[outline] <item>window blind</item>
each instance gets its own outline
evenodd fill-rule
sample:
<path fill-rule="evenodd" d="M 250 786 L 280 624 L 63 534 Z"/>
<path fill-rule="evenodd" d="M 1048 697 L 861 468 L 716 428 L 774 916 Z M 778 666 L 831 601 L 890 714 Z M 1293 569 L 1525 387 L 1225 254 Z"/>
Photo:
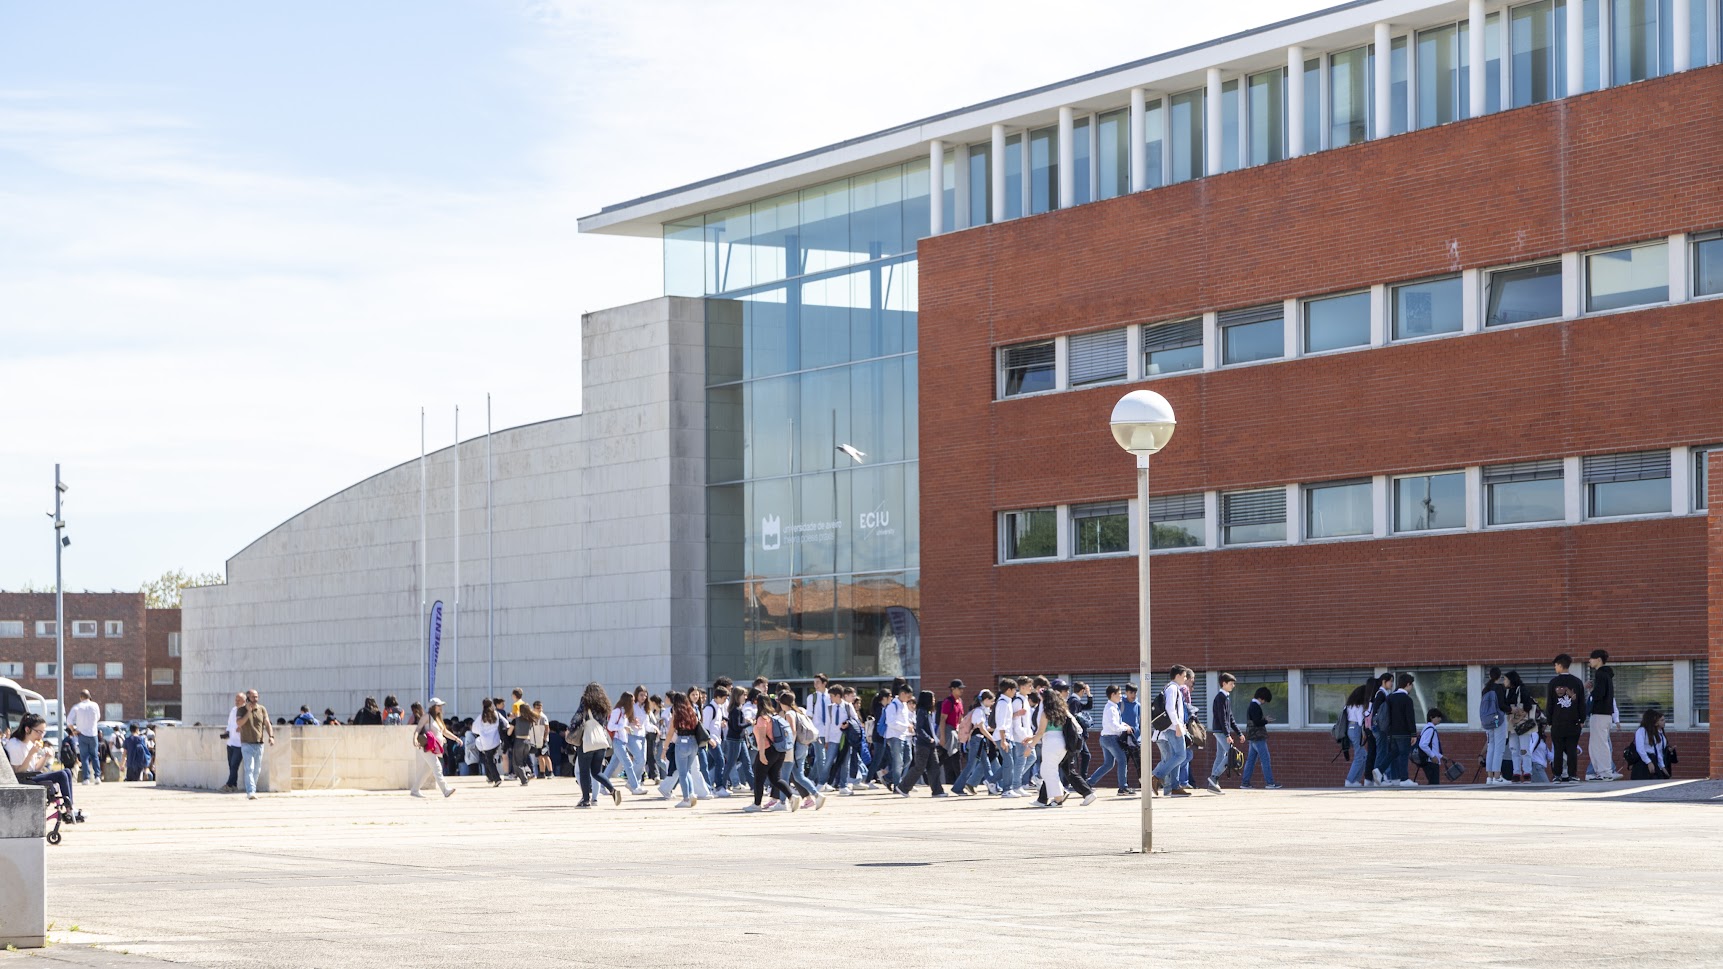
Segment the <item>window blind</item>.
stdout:
<path fill-rule="evenodd" d="M 1048 343 L 1027 344 L 1008 347 L 1003 350 L 1005 367 L 1009 369 L 1031 368 L 1055 365 L 1055 348 L 1053 343 Z"/>
<path fill-rule="evenodd" d="M 1152 522 L 1197 519 L 1205 518 L 1205 508 L 1204 495 L 1198 494 L 1150 498 L 1150 518 Z"/>
<path fill-rule="evenodd" d="M 1551 459 L 1507 464 L 1485 467 L 1482 472 L 1484 483 L 1491 484 L 1556 479 L 1563 477 L 1563 462 L 1559 459 Z"/>
<path fill-rule="evenodd" d="M 1221 327 L 1261 322 L 1282 319 L 1285 310 L 1282 304 L 1275 303 L 1263 306 L 1226 311 L 1218 314 L 1218 322 Z"/>
<path fill-rule="evenodd" d="M 1105 331 L 1075 335 L 1069 338 L 1069 364 L 1070 382 L 1073 386 L 1109 380 L 1123 379 L 1126 375 L 1126 332 L 1123 328 Z"/>
<path fill-rule="evenodd" d="M 1223 495 L 1223 524 L 1228 526 L 1273 524 L 1286 522 L 1286 496 L 1284 490 L 1270 490 Z"/>
<path fill-rule="evenodd" d="M 1201 345 L 1203 338 L 1201 319 L 1196 319 L 1144 327 L 1142 335 L 1142 348 L 1145 353 Z"/>
<path fill-rule="evenodd" d="M 1616 482 L 1666 478 L 1670 477 L 1670 451 L 1665 450 L 1589 456 L 1584 458 L 1584 478 L 1587 483 Z"/>

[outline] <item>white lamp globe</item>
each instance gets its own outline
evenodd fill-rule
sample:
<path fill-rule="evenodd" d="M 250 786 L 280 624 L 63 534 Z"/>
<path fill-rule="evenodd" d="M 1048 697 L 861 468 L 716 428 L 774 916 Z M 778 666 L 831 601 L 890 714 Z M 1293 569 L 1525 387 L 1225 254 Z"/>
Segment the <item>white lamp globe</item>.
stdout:
<path fill-rule="evenodd" d="M 1134 390 L 1122 397 L 1113 409 L 1110 424 L 1112 433 L 1119 446 L 1128 452 L 1140 456 L 1152 455 L 1166 446 L 1176 427 L 1174 412 L 1169 402 L 1161 394 L 1148 390 Z"/>

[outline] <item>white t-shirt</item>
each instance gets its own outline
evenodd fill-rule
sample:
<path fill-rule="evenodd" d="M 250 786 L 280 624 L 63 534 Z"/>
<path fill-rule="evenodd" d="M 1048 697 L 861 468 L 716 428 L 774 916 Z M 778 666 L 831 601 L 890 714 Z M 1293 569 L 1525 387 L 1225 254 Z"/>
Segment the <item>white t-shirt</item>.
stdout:
<path fill-rule="evenodd" d="M 227 746 L 237 748 L 242 746 L 237 719 L 239 707 L 235 706 L 229 708 L 227 719 Z"/>
<path fill-rule="evenodd" d="M 481 719 L 477 719 L 473 724 L 472 728 L 476 735 L 476 745 L 479 750 L 487 751 L 492 750 L 500 746 L 501 741 L 499 732 L 501 724 L 500 719 L 496 722 L 488 723 Z"/>
<path fill-rule="evenodd" d="M 4 741 L 4 748 L 11 764 L 15 769 L 21 769 L 26 757 L 31 749 L 31 745 L 24 741 L 8 736 Z"/>
<path fill-rule="evenodd" d="M 68 721 L 82 736 L 93 737 L 97 736 L 97 726 L 101 716 L 101 710 L 94 701 L 85 699 L 74 705 L 68 713 Z"/>

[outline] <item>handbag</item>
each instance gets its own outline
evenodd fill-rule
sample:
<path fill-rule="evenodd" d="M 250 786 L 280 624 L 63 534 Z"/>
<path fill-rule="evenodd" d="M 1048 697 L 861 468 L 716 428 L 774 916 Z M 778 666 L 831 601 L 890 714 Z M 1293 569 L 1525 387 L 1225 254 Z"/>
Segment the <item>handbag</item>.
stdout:
<path fill-rule="evenodd" d="M 1464 773 L 1464 768 L 1458 763 L 1454 761 L 1448 761 L 1445 773 L 1448 780 L 1453 781 L 1458 780 Z"/>
<path fill-rule="evenodd" d="M 611 745 L 611 739 L 606 728 L 595 719 L 589 718 L 585 721 L 580 736 L 582 753 L 588 753 L 608 749 Z"/>
<path fill-rule="evenodd" d="M 1199 721 L 1193 719 L 1187 723 L 1187 740 L 1190 744 L 1198 746 L 1205 745 L 1208 739 L 1208 732 Z"/>

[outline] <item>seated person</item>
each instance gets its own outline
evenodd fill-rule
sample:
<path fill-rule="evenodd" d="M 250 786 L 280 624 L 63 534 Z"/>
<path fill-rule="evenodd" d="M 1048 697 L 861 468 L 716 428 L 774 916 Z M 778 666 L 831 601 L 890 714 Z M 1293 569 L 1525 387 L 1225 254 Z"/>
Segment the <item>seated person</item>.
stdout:
<path fill-rule="evenodd" d="M 70 770 L 48 770 L 52 758 L 43 739 L 47 731 L 44 718 L 36 714 L 25 714 L 16 729 L 4 742 L 4 748 L 19 782 L 38 784 L 58 793 L 65 805 L 65 815 L 68 819 L 75 815 L 72 791 L 72 776 Z"/>

